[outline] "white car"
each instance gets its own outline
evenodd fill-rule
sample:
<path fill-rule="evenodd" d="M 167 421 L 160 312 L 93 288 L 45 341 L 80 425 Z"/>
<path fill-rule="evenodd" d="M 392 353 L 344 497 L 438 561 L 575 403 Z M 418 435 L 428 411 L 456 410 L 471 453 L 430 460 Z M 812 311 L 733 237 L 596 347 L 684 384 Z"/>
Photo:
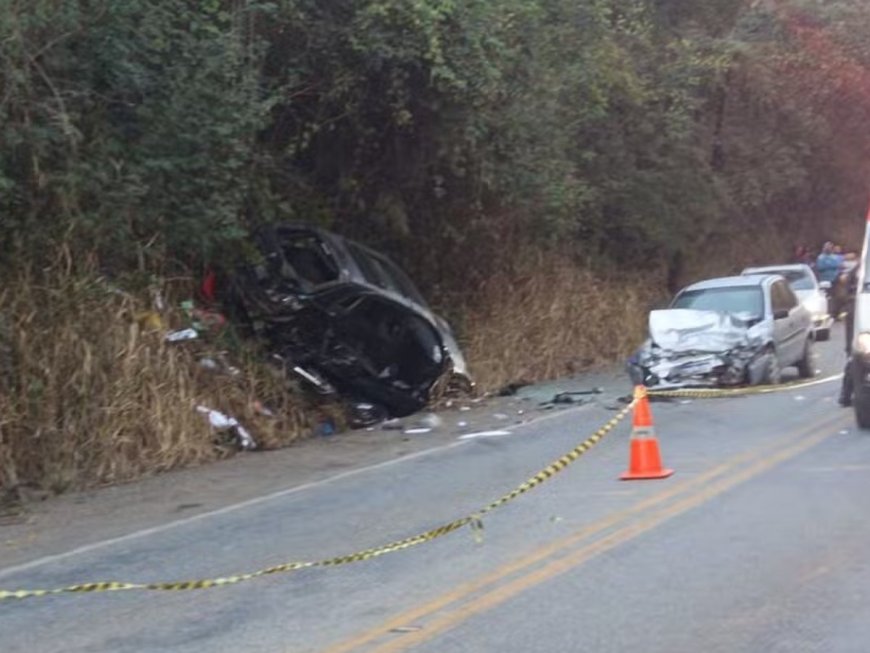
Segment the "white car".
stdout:
<path fill-rule="evenodd" d="M 826 292 L 831 286 L 825 282 L 820 284 L 809 265 L 801 264 L 784 265 L 759 267 L 753 267 L 743 270 L 742 275 L 765 275 L 774 274 L 784 277 L 802 304 L 809 312 L 812 317 L 814 337 L 816 341 L 825 341 L 829 339 L 834 317 L 830 314 L 828 298 Z"/>
<path fill-rule="evenodd" d="M 641 349 L 629 360 L 628 371 L 634 383 L 654 387 L 713 387 L 780 383 L 782 368 L 794 366 L 802 378 L 812 377 L 815 373 L 812 349 L 812 322 L 809 312 L 800 302 L 785 279 L 777 275 L 747 275 L 707 280 L 690 286 L 678 293 L 668 309 L 651 312 L 649 322 L 650 337 Z"/>

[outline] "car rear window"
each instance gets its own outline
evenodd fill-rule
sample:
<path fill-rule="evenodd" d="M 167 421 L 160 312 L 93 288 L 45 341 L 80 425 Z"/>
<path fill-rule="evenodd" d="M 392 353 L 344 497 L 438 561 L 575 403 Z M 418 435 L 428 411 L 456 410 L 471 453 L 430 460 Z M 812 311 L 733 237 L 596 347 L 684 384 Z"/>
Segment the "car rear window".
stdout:
<path fill-rule="evenodd" d="M 725 287 L 720 288 L 692 290 L 683 292 L 675 299 L 672 308 L 715 311 L 736 314 L 746 314 L 756 317 L 762 317 L 764 312 L 763 296 L 760 287 Z"/>
<path fill-rule="evenodd" d="M 793 290 L 811 290 L 815 289 L 815 285 L 814 280 L 810 274 L 802 270 L 775 270 L 770 274 L 777 274 L 785 278 Z"/>

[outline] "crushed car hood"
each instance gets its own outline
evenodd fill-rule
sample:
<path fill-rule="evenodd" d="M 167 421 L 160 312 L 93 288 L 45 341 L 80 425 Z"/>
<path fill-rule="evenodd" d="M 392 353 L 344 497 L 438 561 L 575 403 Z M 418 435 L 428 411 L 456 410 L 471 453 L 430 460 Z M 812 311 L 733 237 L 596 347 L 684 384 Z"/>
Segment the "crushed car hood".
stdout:
<path fill-rule="evenodd" d="M 677 354 L 700 352 L 723 353 L 739 347 L 750 347 L 764 345 L 758 330 L 752 326 L 752 317 L 745 318 L 727 313 L 686 309 L 669 309 L 665 310 L 652 311 L 649 318 L 649 328 L 651 341 L 661 349 Z"/>
<path fill-rule="evenodd" d="M 732 386 L 746 382 L 755 383 L 759 377 L 759 354 L 765 349 L 764 325 L 752 317 L 717 312 L 686 309 L 670 309 L 651 312 L 649 319 L 650 338 L 629 362 L 629 372 L 634 383 L 660 387 L 703 387 Z"/>

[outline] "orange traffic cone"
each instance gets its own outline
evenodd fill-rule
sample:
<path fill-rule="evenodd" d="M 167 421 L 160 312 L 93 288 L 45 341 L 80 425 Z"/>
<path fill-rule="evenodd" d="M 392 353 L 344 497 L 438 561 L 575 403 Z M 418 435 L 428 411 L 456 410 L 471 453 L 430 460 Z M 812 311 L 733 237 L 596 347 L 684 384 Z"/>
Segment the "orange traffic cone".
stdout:
<path fill-rule="evenodd" d="M 647 391 L 644 386 L 637 386 L 634 395 L 637 402 L 634 410 L 633 427 L 631 436 L 630 457 L 629 469 L 620 476 L 621 480 L 659 479 L 671 476 L 674 472 L 670 469 L 663 469 L 658 444 L 655 434 Z"/>

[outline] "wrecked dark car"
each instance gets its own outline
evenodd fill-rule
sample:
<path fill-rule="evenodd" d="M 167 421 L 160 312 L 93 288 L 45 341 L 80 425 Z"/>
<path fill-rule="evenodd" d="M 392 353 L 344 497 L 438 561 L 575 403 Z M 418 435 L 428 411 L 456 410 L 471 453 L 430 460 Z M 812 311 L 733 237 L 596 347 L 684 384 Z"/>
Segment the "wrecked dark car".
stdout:
<path fill-rule="evenodd" d="M 361 402 L 373 422 L 382 406 L 388 414 L 401 417 L 418 411 L 427 404 L 436 384 L 469 390 L 472 383 L 462 353 L 447 322 L 433 313 L 407 275 L 386 257 L 358 243 L 322 229 L 303 225 L 280 225 L 262 229 L 253 234 L 260 261 L 240 267 L 228 280 L 229 297 L 225 301 L 234 318 L 264 339 L 274 356 L 302 381 L 324 394 L 336 394 L 347 400 Z"/>

